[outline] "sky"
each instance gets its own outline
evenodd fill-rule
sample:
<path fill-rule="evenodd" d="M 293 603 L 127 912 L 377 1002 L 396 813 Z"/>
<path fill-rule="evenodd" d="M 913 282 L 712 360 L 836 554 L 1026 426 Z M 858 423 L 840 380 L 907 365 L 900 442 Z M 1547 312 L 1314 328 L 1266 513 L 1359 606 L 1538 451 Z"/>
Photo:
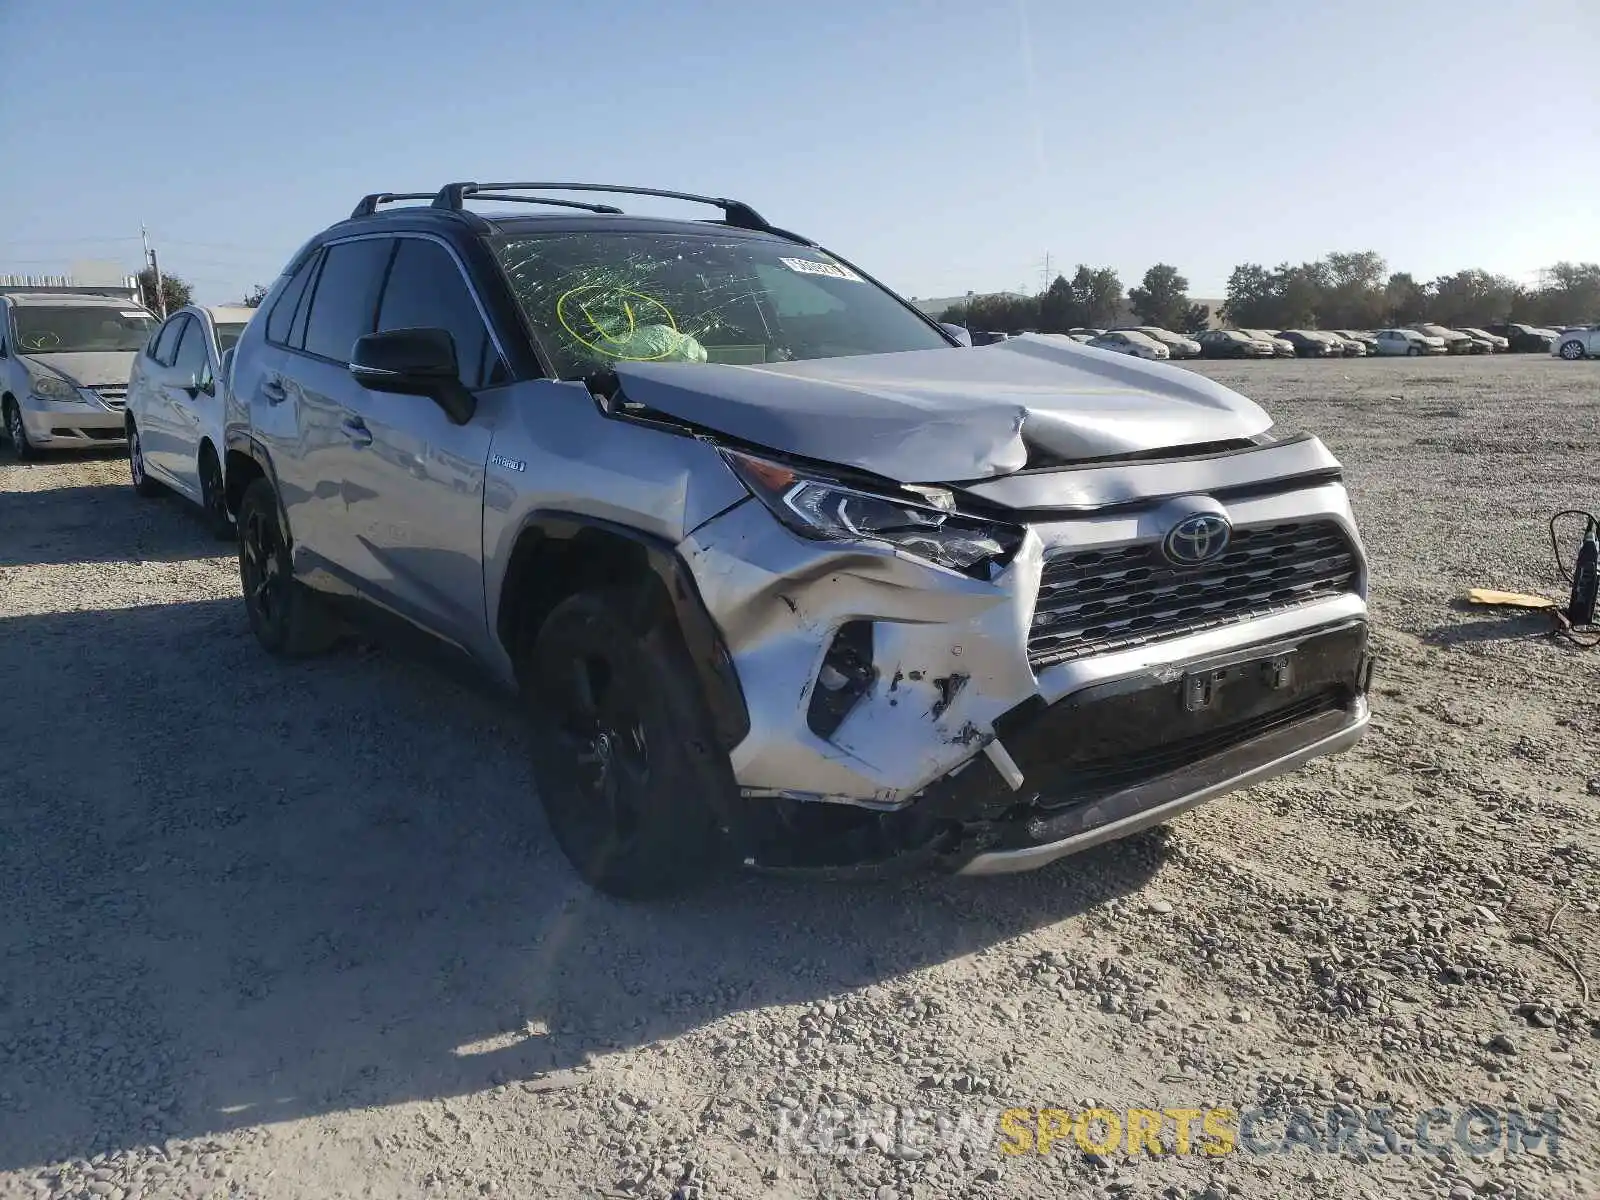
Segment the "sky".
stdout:
<path fill-rule="evenodd" d="M 165 268 L 194 283 L 197 300 L 223 303 L 276 276 L 297 247 L 372 191 L 431 190 L 452 179 L 559 179 L 618 182 L 741 198 L 774 223 L 812 236 L 910 297 L 1039 288 L 1045 276 L 1084 263 L 1113 266 L 1129 287 L 1156 261 L 1177 265 L 1197 297 L 1218 297 L 1236 263 L 1302 261 L 1336 250 L 1374 249 L 1420 279 L 1475 266 L 1530 282 L 1552 261 L 1600 259 L 1600 4 L 1592 0 L 1466 0 L 1316 4 L 1087 4 L 1062 0 L 863 0 L 528 3 L 290 0 L 248 5 L 187 0 L 0 0 L 0 273 L 65 273 L 77 259 L 114 260 L 136 271 L 144 224 Z"/>

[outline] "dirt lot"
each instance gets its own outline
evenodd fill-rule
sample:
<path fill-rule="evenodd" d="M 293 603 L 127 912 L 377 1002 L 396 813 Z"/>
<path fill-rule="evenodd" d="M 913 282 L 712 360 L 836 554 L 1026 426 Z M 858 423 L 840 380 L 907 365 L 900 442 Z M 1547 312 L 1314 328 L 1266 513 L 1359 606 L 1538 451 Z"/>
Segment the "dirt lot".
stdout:
<path fill-rule="evenodd" d="M 1542 520 L 1555 507 L 1600 508 L 1600 369 L 1535 356 L 1492 360 L 1245 363 L 1201 368 L 1268 404 L 1284 426 L 1318 432 L 1344 460 L 1373 561 L 1380 669 L 1373 734 L 1351 754 L 1196 811 L 1167 829 L 1019 878 L 852 886 L 745 877 L 670 906 L 624 906 L 582 888 L 546 838 L 511 839 L 501 811 L 533 802 L 515 718 L 492 698 L 395 655 L 355 647 L 303 666 L 274 663 L 249 638 L 232 560 L 180 502 L 136 500 L 119 457 L 0 466 L 0 1197 L 290 1196 L 1003 1197 L 1572 1197 L 1600 1195 L 1600 835 L 1600 653 L 1549 641 L 1538 618 L 1457 610 L 1452 601 L 1470 584 L 1558 592 Z M 1399 1154 L 1372 1132 L 1320 1153 L 1302 1137 L 1287 1153 L 1086 1154 L 1069 1134 L 1048 1153 L 1001 1154 L 994 1109 L 1305 1108 L 1326 1140 L 1329 1112 L 1391 1121 Z M 1416 1148 L 1418 1114 L 1438 1107 L 1431 1140 L 1447 1145 L 1470 1103 L 1501 1116 L 1559 1110 L 1559 1141 L 1516 1153 Z M 1275 1151 L 1293 1123 L 1274 1111 L 1253 1132 L 1256 1146 Z M 821 1149 L 823 1104 L 860 1136 Z M 1495 1143 L 1485 1117 L 1467 1132 Z"/>

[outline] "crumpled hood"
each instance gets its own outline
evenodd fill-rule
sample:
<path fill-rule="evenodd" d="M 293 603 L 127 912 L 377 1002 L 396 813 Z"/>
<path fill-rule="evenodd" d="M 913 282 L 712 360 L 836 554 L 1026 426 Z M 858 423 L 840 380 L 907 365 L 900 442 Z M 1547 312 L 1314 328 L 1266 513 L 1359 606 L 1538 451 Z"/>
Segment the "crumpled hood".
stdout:
<path fill-rule="evenodd" d="M 936 483 L 971 481 L 1016 472 L 1036 458 L 1082 460 L 1249 437 L 1269 429 L 1272 420 L 1256 404 L 1199 374 L 1079 345 L 1025 335 L 982 348 L 940 349 L 750 366 L 723 364 L 616 363 L 625 399 L 759 446 L 864 470 L 901 482 Z"/>
<path fill-rule="evenodd" d="M 55 375 L 78 387 L 126 386 L 138 351 L 99 351 L 25 355 L 21 356 L 29 368 L 37 373 Z"/>

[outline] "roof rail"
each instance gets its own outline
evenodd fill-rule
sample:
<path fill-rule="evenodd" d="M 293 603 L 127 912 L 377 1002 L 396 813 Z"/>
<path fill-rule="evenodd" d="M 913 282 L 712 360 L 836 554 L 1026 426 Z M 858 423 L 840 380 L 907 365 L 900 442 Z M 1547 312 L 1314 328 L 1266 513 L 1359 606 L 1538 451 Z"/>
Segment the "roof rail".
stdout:
<path fill-rule="evenodd" d="M 445 185 L 432 202 L 434 207 L 456 211 L 462 210 L 465 198 L 475 195 L 485 199 L 505 199 L 509 197 L 485 195 L 490 192 L 521 191 L 571 191 L 650 196 L 709 205 L 722 209 L 727 225 L 764 232 L 783 233 L 773 227 L 750 206 L 737 200 L 664 190 L 618 185 L 559 182 L 514 182 L 479 184 L 472 182 L 458 182 Z"/>
<path fill-rule="evenodd" d="M 373 215 L 380 205 L 402 200 L 431 199 L 434 193 L 374 193 L 363 196 L 351 215 L 351 219 Z"/>
<path fill-rule="evenodd" d="M 472 194 L 474 199 L 483 200 L 547 205 L 582 210 L 609 215 L 621 215 L 623 210 L 612 205 L 596 204 L 545 197 L 529 196 L 517 196 L 477 191 Z"/>

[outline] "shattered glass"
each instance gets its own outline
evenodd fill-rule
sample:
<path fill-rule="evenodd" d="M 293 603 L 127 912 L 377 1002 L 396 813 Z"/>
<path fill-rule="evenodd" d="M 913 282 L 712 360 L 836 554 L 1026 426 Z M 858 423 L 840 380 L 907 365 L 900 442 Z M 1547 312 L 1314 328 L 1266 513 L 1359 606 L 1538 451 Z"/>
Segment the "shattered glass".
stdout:
<path fill-rule="evenodd" d="M 949 345 L 925 320 L 889 294 L 815 249 L 757 239 L 681 233 L 594 232 L 503 236 L 491 241 L 516 299 L 560 378 L 579 378 L 623 361 L 753 364 L 943 347 Z"/>

